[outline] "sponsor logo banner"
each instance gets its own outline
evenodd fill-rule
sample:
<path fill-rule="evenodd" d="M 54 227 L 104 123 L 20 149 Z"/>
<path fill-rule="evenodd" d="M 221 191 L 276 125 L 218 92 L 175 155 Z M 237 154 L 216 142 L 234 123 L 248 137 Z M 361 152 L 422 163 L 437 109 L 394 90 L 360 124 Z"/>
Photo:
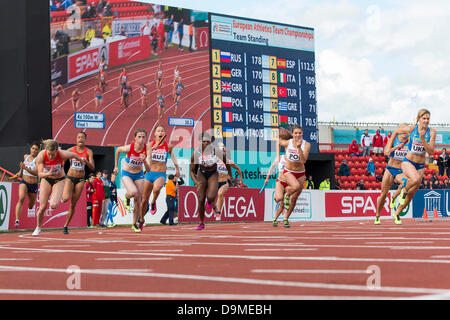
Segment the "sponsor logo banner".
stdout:
<path fill-rule="evenodd" d="M 209 28 L 207 27 L 203 27 L 201 28 L 197 28 L 195 29 L 196 37 L 196 46 L 197 50 L 201 50 L 208 49 L 209 47 Z"/>
<path fill-rule="evenodd" d="M 237 188 L 230 188 L 226 194 L 225 194 L 223 207 L 221 213 L 221 221 L 235 222 L 256 221 L 264 221 L 264 198 L 265 198 L 264 194 L 259 194 L 259 189 Z M 180 222 L 199 222 L 197 187 L 187 187 L 181 186 L 179 189 L 179 213 L 178 218 Z M 205 212 L 205 221 L 215 221 L 215 212 Z"/>
<path fill-rule="evenodd" d="M 62 203 L 54 210 L 48 210 L 49 206 L 48 207 L 44 214 L 44 218 L 42 228 L 61 228 L 64 226 L 68 212 L 70 203 L 70 199 L 67 203 Z M 28 209 L 28 197 L 26 197 L 24 201 L 20 218 L 20 222 L 19 229 L 34 229 L 36 226 L 37 213 L 39 209 L 39 191 L 38 193 L 35 205 L 32 209 Z M 87 227 L 87 219 L 86 192 L 84 188 L 75 208 L 75 212 L 70 223 L 69 227 Z M 15 208 L 18 201 L 18 195 L 19 183 L 11 183 L 11 208 Z M 10 230 L 14 230 L 15 214 L 15 210 L 10 210 L 9 225 Z"/>
<path fill-rule="evenodd" d="M 418 190 L 414 196 L 412 201 L 413 205 L 413 218 L 419 218 L 423 217 L 424 209 L 428 210 L 427 211 L 428 218 L 433 218 L 435 209 L 439 217 L 450 217 L 450 190 L 444 189 L 435 189 L 431 190 Z"/>
<path fill-rule="evenodd" d="M 99 47 L 90 48 L 77 52 L 68 56 L 68 83 L 72 82 L 97 72 L 99 63 L 101 61 L 101 57 L 104 56 L 106 61 L 107 57 L 108 59 L 107 53 L 106 46 L 97 46 Z"/>
<path fill-rule="evenodd" d="M 146 35 L 147 36 L 139 36 L 109 43 L 108 46 L 108 66 L 112 67 L 146 59 L 150 58 L 151 53 L 150 50 L 150 37 Z"/>
<path fill-rule="evenodd" d="M 11 183 L 0 183 L 0 230 L 8 230 L 8 226 L 10 217 L 10 212 L 12 212 L 15 210 L 11 210 L 12 203 L 11 200 Z"/>
<path fill-rule="evenodd" d="M 354 192 L 325 192 L 325 217 L 330 218 L 343 218 L 366 217 L 372 217 L 376 215 L 377 205 L 377 200 L 380 194 L 379 191 L 370 192 L 372 191 Z M 380 214 L 382 216 L 390 216 L 390 209 L 389 205 L 390 199 L 390 194 L 388 194 Z"/>

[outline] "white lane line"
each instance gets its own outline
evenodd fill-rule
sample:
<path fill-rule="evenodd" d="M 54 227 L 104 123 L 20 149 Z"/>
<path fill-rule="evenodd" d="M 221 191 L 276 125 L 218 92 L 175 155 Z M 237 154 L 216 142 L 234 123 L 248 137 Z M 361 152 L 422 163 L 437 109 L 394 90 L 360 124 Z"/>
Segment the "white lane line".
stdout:
<path fill-rule="evenodd" d="M 369 262 L 383 262 L 406 263 L 446 264 L 450 264 L 450 260 L 415 259 L 405 259 L 383 258 L 359 258 L 343 257 L 327 256 L 321 257 L 309 256 L 280 256 L 236 255 L 203 254 L 192 254 L 170 253 L 148 252 L 132 252 L 100 251 L 51 249 L 29 249 L 2 247 L 0 245 L 0 249 L 6 249 L 23 250 L 27 251 L 51 253 L 75 253 L 90 254 L 127 255 L 158 256 L 192 258 L 207 258 L 230 259 L 264 260 L 280 260 L 287 261 L 285 260 L 302 261 L 336 261 Z"/>
<path fill-rule="evenodd" d="M 373 273 L 369 270 L 328 270 L 300 269 L 287 269 L 285 270 L 281 269 L 254 269 L 250 272 L 257 273 L 289 273 L 296 273 L 303 274 L 301 273 L 314 274 L 371 274 Z"/>
<path fill-rule="evenodd" d="M 265 248 L 261 249 L 246 249 L 243 251 L 315 251 L 318 249 L 316 248 Z"/>
<path fill-rule="evenodd" d="M 402 244 L 431 244 L 435 242 L 433 241 L 403 241 L 387 242 L 389 241 L 384 242 L 380 241 L 381 242 L 364 242 L 367 244 L 389 244 L 393 245 Z"/>
<path fill-rule="evenodd" d="M 177 249 L 140 249 L 138 250 L 118 250 L 118 252 L 132 253 L 136 253 L 154 252 L 182 252 L 185 250 Z"/>
<path fill-rule="evenodd" d="M 141 261 L 166 260 L 172 260 L 172 258 L 168 257 L 169 258 L 161 257 L 153 257 L 155 258 L 150 257 L 148 258 L 96 258 L 96 260 L 101 261 Z"/>
<path fill-rule="evenodd" d="M 62 248 L 79 247 L 91 247 L 91 245 L 89 244 L 80 244 L 78 245 L 74 244 L 72 245 L 44 245 L 41 247 L 46 248 Z"/>
<path fill-rule="evenodd" d="M 28 261 L 32 260 L 32 258 L 0 258 L 0 261 Z"/>
<path fill-rule="evenodd" d="M 246 294 L 241 294 L 193 293 L 178 293 L 156 292 L 131 292 L 109 291 L 100 291 L 60 290 L 38 290 L 16 289 L 0 289 L 0 294 L 13 295 L 11 294 L 23 295 L 44 296 L 49 295 L 75 297 L 92 297 L 115 298 L 134 298 L 157 299 L 179 299 L 183 300 L 187 299 L 202 300 L 374 300 L 399 299 L 403 300 L 412 298 L 408 297 L 404 297 L 400 298 L 396 297 L 375 297 L 367 296 L 363 297 L 345 296 L 329 296 L 325 295 L 321 296 L 303 295 L 268 295 Z"/>
<path fill-rule="evenodd" d="M 427 288 L 401 287 L 380 286 L 377 290 L 366 285 L 359 285 L 339 284 L 287 281 L 230 277 L 210 276 L 186 274 L 139 272 L 131 272 L 125 273 L 115 270 L 105 270 L 79 269 L 80 274 L 90 274 L 110 276 L 124 276 L 145 277 L 164 278 L 182 280 L 209 281 L 215 282 L 234 283 L 256 285 L 283 287 L 310 288 L 332 290 L 347 290 L 369 292 L 386 292 L 409 293 L 434 294 L 446 294 L 450 291 L 445 289 Z M 48 268 L 27 267 L 7 266 L 0 266 L 0 270 L 3 269 L 18 271 L 44 272 L 67 273 L 68 269 Z"/>

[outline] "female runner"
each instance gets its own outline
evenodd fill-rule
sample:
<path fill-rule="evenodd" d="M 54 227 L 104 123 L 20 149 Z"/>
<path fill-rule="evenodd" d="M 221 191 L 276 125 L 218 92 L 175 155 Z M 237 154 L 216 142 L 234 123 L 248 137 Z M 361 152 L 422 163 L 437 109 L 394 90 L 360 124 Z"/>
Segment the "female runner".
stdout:
<path fill-rule="evenodd" d="M 129 86 L 125 85 L 121 87 L 120 92 L 121 90 L 121 106 L 123 106 L 126 108 L 128 108 L 129 96 L 131 96 L 132 92 L 132 88 Z"/>
<path fill-rule="evenodd" d="M 144 187 L 144 176 L 143 165 L 146 171 L 150 171 L 150 166 L 147 159 L 147 156 L 150 152 L 145 142 L 147 137 L 147 132 L 143 129 L 137 129 L 134 134 L 135 138 L 134 142 L 129 145 L 127 145 L 117 148 L 115 156 L 115 166 L 113 171 L 117 176 L 118 170 L 118 162 L 120 153 L 126 153 L 127 155 L 124 162 L 123 162 L 121 174 L 122 178 L 121 180 L 126 190 L 125 198 L 128 200 L 134 197 L 134 204 L 133 217 L 132 230 L 136 232 L 141 232 L 141 230 L 136 224 L 141 211 L 140 209 Z"/>
<path fill-rule="evenodd" d="M 182 81 L 181 77 L 178 77 L 177 83 L 175 87 L 174 86 L 174 91 L 173 93 L 175 105 L 174 115 L 176 115 L 179 104 L 179 102 L 181 98 L 181 92 L 184 87 L 182 83 Z"/>
<path fill-rule="evenodd" d="M 162 85 L 163 77 L 163 71 L 161 69 L 162 64 L 160 61 L 159 63 L 155 78 L 157 91 L 159 93 L 161 89 Z"/>
<path fill-rule="evenodd" d="M 102 105 L 103 97 L 103 93 L 100 82 L 99 84 L 98 82 L 95 88 L 94 87 L 95 99 L 95 111 L 98 112 Z"/>
<path fill-rule="evenodd" d="M 23 203 L 27 195 L 28 197 L 28 209 L 32 209 L 34 207 L 38 190 L 38 173 L 36 167 L 36 159 L 38 155 L 40 150 L 40 146 L 38 142 L 33 142 L 30 149 L 30 153 L 24 155 L 24 161 L 20 163 L 20 169 L 16 176 L 22 176 L 19 186 L 19 198 L 15 210 L 15 214 L 16 218 L 14 226 L 15 228 L 19 227 L 19 222 L 22 211 Z"/>
<path fill-rule="evenodd" d="M 287 210 L 283 221 L 285 229 L 290 227 L 288 220 L 295 207 L 296 202 L 302 191 L 306 177 L 305 176 L 305 165 L 308 158 L 311 146 L 309 142 L 305 141 L 302 136 L 303 134 L 303 130 L 300 126 L 296 125 L 292 127 L 291 133 L 292 137 L 288 140 L 281 135 L 279 141 L 280 147 L 284 147 L 286 151 L 286 165 L 283 172 L 285 180 L 290 188 L 286 193 L 288 198 L 290 199 L 289 206 Z"/>
<path fill-rule="evenodd" d="M 150 206 L 150 211 L 153 216 L 157 211 L 156 202 L 161 190 L 165 186 L 166 180 L 166 176 L 168 155 L 170 154 L 176 169 L 176 177 L 180 176 L 179 166 L 175 155 L 173 151 L 173 146 L 165 141 L 166 135 L 165 129 L 162 125 L 158 125 L 155 130 L 155 140 L 147 144 L 147 148 L 152 153 L 149 155 L 150 163 L 150 169 L 145 175 L 144 190 L 142 198 L 141 213 L 141 217 L 139 227 L 142 231 L 145 222 L 144 218 L 148 208 L 151 193 L 153 193 L 153 197 Z"/>
<path fill-rule="evenodd" d="M 74 112 L 78 111 L 79 107 L 79 102 L 81 95 L 81 94 L 78 88 L 76 88 L 72 93 L 72 104 L 73 110 Z"/>
<path fill-rule="evenodd" d="M 394 181 L 401 184 L 404 177 L 401 167 L 402 162 L 408 151 L 405 146 L 408 140 L 408 135 L 405 133 L 399 135 L 397 130 L 395 130 L 385 147 L 384 152 L 386 156 L 389 156 L 389 161 L 382 179 L 381 194 L 377 201 L 377 211 L 374 224 L 377 225 L 381 224 L 380 214 L 385 202 L 388 193 Z M 395 198 L 400 194 L 401 186 L 399 188 L 393 196 L 391 200 L 391 209 L 393 203 L 395 206 Z M 398 127 L 398 129 L 403 128 L 408 126 L 405 122 Z"/>
<path fill-rule="evenodd" d="M 141 96 L 142 115 L 144 115 L 145 110 L 149 107 L 149 94 L 148 89 L 145 84 L 141 84 L 140 90 Z"/>
<path fill-rule="evenodd" d="M 92 150 L 86 147 L 85 143 L 87 136 L 85 132 L 79 132 L 77 135 L 77 144 L 67 150 L 78 155 L 86 161 L 84 163 L 74 159 L 70 159 L 70 167 L 67 173 L 65 185 L 62 198 L 63 202 L 67 202 L 71 196 L 71 200 L 65 224 L 63 230 L 63 234 L 68 234 L 68 226 L 72 218 L 77 203 L 83 190 L 85 182 L 85 165 L 93 172 L 95 169 Z"/>
<path fill-rule="evenodd" d="M 208 132 L 200 133 L 201 146 L 192 152 L 190 163 L 190 176 L 197 188 L 198 200 L 198 208 L 200 220 L 200 224 L 197 228 L 197 230 L 203 230 L 205 227 L 204 221 L 205 217 L 205 199 L 206 201 L 206 210 L 211 211 L 213 204 L 217 198 L 218 190 L 218 174 L 217 170 L 219 156 L 226 165 L 230 176 L 232 175 L 230 166 L 227 162 L 225 154 L 215 148 L 212 144 L 214 138 Z"/>
<path fill-rule="evenodd" d="M 39 178 L 41 178 L 39 193 L 39 209 L 37 215 L 37 225 L 32 235 L 37 236 L 40 234 L 44 216 L 50 198 L 50 209 L 52 210 L 57 208 L 61 202 L 65 181 L 65 176 L 63 162 L 66 160 L 74 158 L 80 162 L 86 164 L 86 160 L 75 153 L 69 151 L 59 150 L 59 145 L 57 141 L 51 139 L 43 141 L 44 150 L 40 151 L 36 159 L 36 164 Z"/>
<path fill-rule="evenodd" d="M 400 217 L 400 214 L 412 199 L 415 193 L 420 187 L 424 174 L 426 158 L 426 153 L 433 154 L 435 146 L 436 135 L 436 131 L 429 127 L 430 117 L 430 111 L 421 108 L 418 113 L 415 124 L 399 130 L 398 134 L 409 133 L 408 152 L 402 162 L 401 167 L 407 179 L 403 185 L 403 186 L 399 201 L 400 204 L 394 215 L 394 220 L 395 224 L 402 224 Z"/>
<path fill-rule="evenodd" d="M 62 92 L 64 95 L 64 90 L 62 86 L 63 85 L 56 85 L 56 82 L 52 82 L 51 88 L 52 98 L 52 103 L 54 107 L 57 107 L 59 99 L 59 96 Z"/>

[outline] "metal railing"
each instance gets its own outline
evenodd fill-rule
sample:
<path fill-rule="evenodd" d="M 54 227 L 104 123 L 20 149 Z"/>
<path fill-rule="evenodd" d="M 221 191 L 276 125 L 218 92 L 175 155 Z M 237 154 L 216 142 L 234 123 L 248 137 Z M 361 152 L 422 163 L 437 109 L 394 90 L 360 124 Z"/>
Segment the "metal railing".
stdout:
<path fill-rule="evenodd" d="M 10 176 L 8 180 L 12 180 L 12 178 L 20 180 L 22 180 L 22 179 L 18 177 L 14 174 L 7 170 L 1 167 L 0 168 L 0 176 L 1 174 L 0 182 L 3 182 L 6 175 L 8 175 Z"/>

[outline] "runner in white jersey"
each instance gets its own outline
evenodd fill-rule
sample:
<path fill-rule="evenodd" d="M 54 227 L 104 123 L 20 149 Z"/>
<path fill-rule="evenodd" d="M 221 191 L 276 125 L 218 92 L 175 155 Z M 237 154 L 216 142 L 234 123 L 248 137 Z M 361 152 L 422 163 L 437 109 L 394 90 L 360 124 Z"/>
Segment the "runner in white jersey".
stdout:
<path fill-rule="evenodd" d="M 17 204 L 15 208 L 15 215 L 16 217 L 14 225 L 15 228 L 18 228 L 20 223 L 20 217 L 22 213 L 22 209 L 25 198 L 28 198 L 28 209 L 32 209 L 34 207 L 38 190 L 38 174 L 36 166 L 36 159 L 38 154 L 40 150 L 40 146 L 38 142 L 33 142 L 30 148 L 29 154 L 24 154 L 24 161 L 20 163 L 20 169 L 16 176 L 17 177 L 22 176 L 22 180 L 20 180 L 19 189 L 19 198 Z"/>
<path fill-rule="evenodd" d="M 190 162 L 190 176 L 197 188 L 198 200 L 198 208 L 200 223 L 196 230 L 203 230 L 205 227 L 205 207 L 206 205 L 206 210 L 211 211 L 218 194 L 218 174 L 217 170 L 218 164 L 218 157 L 220 157 L 226 165 L 230 176 L 232 175 L 231 171 L 231 167 L 227 162 L 225 154 L 221 151 L 215 148 L 212 144 L 214 137 L 208 132 L 200 133 L 201 146 L 193 151 Z"/>
<path fill-rule="evenodd" d="M 308 158 L 311 146 L 309 142 L 305 141 L 302 136 L 303 134 L 303 129 L 299 126 L 293 126 L 290 135 L 284 135 L 280 134 L 279 145 L 285 148 L 286 165 L 284 171 L 283 170 L 285 180 L 290 188 L 286 193 L 285 198 L 285 206 L 287 210 L 283 221 L 285 229 L 290 227 L 288 220 L 295 207 L 296 202 L 302 191 L 306 177 L 305 174 L 305 165 Z"/>
<path fill-rule="evenodd" d="M 399 186 L 396 192 L 392 197 L 390 203 L 390 208 L 395 209 L 395 199 L 400 193 L 402 180 L 405 176 L 401 169 L 401 164 L 408 151 L 406 145 L 408 141 L 408 136 L 406 133 L 400 134 L 398 129 L 404 128 L 408 125 L 405 122 L 396 129 L 388 141 L 384 149 L 384 154 L 390 157 L 389 161 L 383 176 L 381 187 L 381 193 L 377 200 L 377 211 L 374 224 L 377 225 L 381 224 L 381 220 L 380 216 L 387 196 L 394 181 L 399 184 Z"/>

